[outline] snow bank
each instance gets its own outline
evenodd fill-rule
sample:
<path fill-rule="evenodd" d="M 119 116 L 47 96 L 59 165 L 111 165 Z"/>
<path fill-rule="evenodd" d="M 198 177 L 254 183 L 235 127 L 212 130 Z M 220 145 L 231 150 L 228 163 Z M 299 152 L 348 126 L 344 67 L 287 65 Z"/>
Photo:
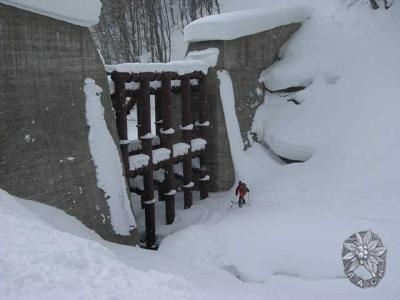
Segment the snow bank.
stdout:
<path fill-rule="evenodd" d="M 184 279 L 178 276 L 163 274 L 155 271 L 147 272 L 140 271 L 121 263 L 115 255 L 101 244 L 91 240 L 80 238 L 68 233 L 58 231 L 42 221 L 31 212 L 20 205 L 16 199 L 0 189 L 0 226 L 1 230 L 0 239 L 0 294 L 2 299 L 22 299 L 26 300 L 47 299 L 58 299 L 62 300 L 79 299 L 95 300 L 110 299 L 139 299 L 143 300 L 164 299 L 197 299 L 193 287 Z"/>
<path fill-rule="evenodd" d="M 111 221 L 115 233 L 123 235 L 129 235 L 130 230 L 135 226 L 135 221 L 129 203 L 130 201 L 127 193 L 125 179 L 123 175 L 123 169 L 116 146 L 104 119 L 104 110 L 100 98 L 102 91 L 100 87 L 96 85 L 94 80 L 90 79 L 85 79 L 84 90 L 86 97 L 86 112 L 87 122 L 89 126 L 89 142 L 90 150 L 96 169 L 96 174 L 98 183 L 98 187 L 104 191 L 110 211 Z"/>
<path fill-rule="evenodd" d="M 304 132 L 301 131 L 300 128 L 292 128 L 289 122 L 282 122 L 283 119 L 288 120 L 299 110 L 299 107 L 291 102 L 287 102 L 287 98 L 290 99 L 290 97 L 284 97 L 277 95 L 268 94 L 266 97 L 266 103 L 258 109 L 255 120 L 253 124 L 252 130 L 257 133 L 258 138 L 269 146 L 274 153 L 284 158 L 296 161 L 307 161 L 312 157 L 314 150 L 310 145 L 308 141 L 309 135 L 304 136 Z M 290 135 L 288 131 L 288 126 L 290 126 Z"/>
<path fill-rule="evenodd" d="M 199 265 L 213 265 L 229 271 L 245 282 L 263 282 L 265 295 L 273 299 L 395 299 L 399 296 L 400 261 L 388 257 L 387 274 L 378 288 L 366 291 L 353 286 L 344 276 L 341 255 L 342 244 L 345 238 L 356 231 L 370 229 L 378 233 L 393 256 L 400 255 L 397 233 L 400 226 L 399 187 L 397 177 L 400 159 L 398 134 L 399 122 L 400 74 L 398 49 L 400 45 L 398 38 L 400 5 L 395 2 L 391 9 L 372 11 L 368 1 L 319 1 L 303 0 L 304 5 L 312 1 L 316 8 L 311 19 L 307 21 L 282 50 L 281 59 L 267 71 L 271 87 L 284 88 L 306 82 L 306 90 L 296 93 L 266 96 L 265 104 L 258 109 L 253 128 L 262 142 L 269 143 L 291 155 L 312 155 L 305 163 L 285 165 L 266 147 L 262 147 L 257 143 L 245 151 L 236 118 L 232 83 L 227 72 L 219 72 L 220 92 L 237 179 L 247 182 L 251 191 L 248 199 L 249 207 L 228 209 L 233 194 L 221 195 L 219 200 L 227 202 L 219 213 L 227 212 L 228 216 L 218 223 L 213 215 L 209 221 L 186 229 L 164 239 L 159 251 Z M 296 105 L 289 99 L 295 99 L 300 104 Z M 232 0 L 239 4 L 244 1 Z"/>
<path fill-rule="evenodd" d="M 173 61 L 166 63 L 127 63 L 116 65 L 106 65 L 105 67 L 107 72 L 113 72 L 115 71 L 120 72 L 135 73 L 154 72 L 158 73 L 167 72 L 174 72 L 180 75 L 191 73 L 195 71 L 199 71 L 207 75 L 209 67 L 214 67 L 218 61 L 219 50 L 215 48 L 210 48 L 205 50 L 189 52 L 187 58 L 184 60 L 177 61 Z"/>
<path fill-rule="evenodd" d="M 187 43 L 193 42 L 215 40 L 231 40 L 269 30 L 281 26 L 299 22 L 303 22 L 312 16 L 312 8 L 304 6 L 289 7 L 274 9 L 264 9 L 240 11 L 208 16 L 197 20 L 185 27 L 184 32 L 184 38 Z"/>
<path fill-rule="evenodd" d="M 101 4 L 100 0 L 67 0 L 69 1 L 61 0 L 0 0 L 1 3 L 50 17 L 78 25 L 88 27 L 92 26 L 98 23 L 101 10 Z"/>
<path fill-rule="evenodd" d="M 398 127 L 398 116 L 400 92 L 398 85 L 400 78 L 397 49 L 400 49 L 400 42 L 393 37 L 400 26 L 396 14 L 400 12 L 400 7 L 397 2 L 388 10 L 372 10 L 367 2 L 354 2 L 353 5 L 335 4 L 320 5 L 313 18 L 306 22 L 281 52 L 281 59 L 263 73 L 263 81 L 272 89 L 285 88 L 304 82 L 310 82 L 305 90 L 282 97 L 267 95 L 264 105 L 259 108 L 252 128 L 259 137 L 273 148 L 277 146 L 296 145 L 312 151 L 312 157 L 306 164 L 291 167 L 289 173 L 283 169 L 279 172 L 288 176 L 284 185 L 307 186 L 312 182 L 320 186 L 349 190 L 369 195 L 378 194 L 400 195 L 400 188 L 393 175 L 398 172 L 395 162 L 400 161 L 400 155 L 393 150 L 399 144 L 394 128 Z M 299 101 L 300 106 L 286 100 L 291 98 Z"/>

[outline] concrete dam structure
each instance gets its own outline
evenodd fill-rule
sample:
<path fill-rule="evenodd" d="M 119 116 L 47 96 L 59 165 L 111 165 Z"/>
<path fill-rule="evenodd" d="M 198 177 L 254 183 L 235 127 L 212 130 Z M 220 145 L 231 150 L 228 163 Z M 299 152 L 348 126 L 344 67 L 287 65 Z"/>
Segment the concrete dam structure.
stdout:
<path fill-rule="evenodd" d="M 87 97 L 84 90 L 84 82 L 89 78 L 103 91 L 97 95 L 101 101 L 107 132 L 112 138 L 121 168 L 120 173 L 129 178 L 129 159 L 126 151 L 121 153 L 131 141 L 127 141 L 123 130 L 117 128 L 105 69 L 91 36 L 88 28 L 76 25 L 6 5 L 0 3 L 0 61 L 0 188 L 16 196 L 42 202 L 58 208 L 75 217 L 108 241 L 134 245 L 138 243 L 138 234 L 130 206 L 125 213 L 132 216 L 133 223 L 125 222 L 128 228 L 124 235 L 114 229 L 111 210 L 110 196 L 99 182 L 98 172 L 99 166 L 94 160 L 89 136 L 90 132 L 87 115 Z M 170 124 L 164 131 L 181 132 L 202 124 L 207 127 L 207 135 L 199 129 L 194 129 L 194 135 L 200 135 L 208 145 L 196 154 L 202 160 L 207 152 L 206 167 L 199 176 L 193 175 L 193 181 L 207 178 L 207 188 L 201 193 L 228 191 L 234 186 L 236 180 L 220 89 L 218 73 L 222 71 L 229 72 L 233 85 L 236 116 L 239 124 L 244 149 L 249 148 L 250 130 L 256 109 L 264 102 L 264 92 L 258 81 L 260 73 L 276 61 L 281 48 L 301 26 L 301 20 L 295 18 L 283 24 L 268 25 L 264 29 L 234 37 L 222 38 L 218 36 L 189 40 L 188 51 L 193 53 L 211 48 L 218 49 L 218 56 L 215 63 L 201 74 L 200 92 L 190 92 L 192 73 L 179 77 L 165 78 L 165 71 L 151 75 L 135 73 L 124 81 L 114 80 L 121 85 L 117 92 L 121 100 L 119 104 L 125 112 L 131 97 L 125 93 L 124 83 L 164 80 L 167 85 L 159 99 L 171 97 L 170 109 L 164 111 L 169 117 Z M 150 85 L 143 94 L 144 89 L 135 94 L 142 106 L 141 121 L 150 130 L 149 105 Z M 185 167 L 184 188 L 189 189 L 202 185 L 192 183 L 192 155 L 189 149 L 189 155 L 182 158 Z M 158 201 L 150 199 L 154 193 L 152 174 L 141 192 L 148 196 L 145 200 L 153 206 Z M 179 87 L 171 87 L 171 79 L 178 79 L 187 83 L 180 87 L 183 98 L 164 93 Z M 151 233 L 150 249 L 156 242 L 154 207 L 150 215 L 153 222 L 146 232 Z M 151 157 L 153 149 L 152 141 L 148 139 L 148 145 L 141 140 L 142 145 Z M 134 191 L 124 179 L 122 194 Z M 190 208 L 192 201 L 185 190 L 185 208 Z M 172 136 L 168 142 L 170 153 L 175 140 Z M 189 120 L 187 116 L 200 115 L 200 120 Z M 175 187 L 169 183 L 168 190 L 171 195 Z M 146 186 L 151 186 L 151 193 L 146 192 Z M 172 169 L 172 162 L 164 168 Z"/>
<path fill-rule="evenodd" d="M 220 86 L 217 73 L 223 70 L 229 72 L 233 85 L 236 115 L 239 125 L 243 141 L 244 150 L 249 146 L 251 137 L 250 132 L 254 116 L 258 107 L 264 103 L 265 93 L 259 82 L 259 77 L 262 71 L 266 69 L 278 60 L 278 55 L 281 48 L 301 26 L 301 22 L 291 24 L 281 26 L 257 33 L 230 40 L 195 41 L 189 44 L 189 51 L 197 51 L 212 48 L 219 48 L 219 58 L 216 66 L 209 71 L 208 78 L 208 110 L 211 115 L 209 150 L 213 154 L 210 158 L 210 172 L 212 180 L 211 187 L 212 191 L 228 190 L 233 187 L 235 180 L 235 175 L 226 127 L 226 122 L 221 101 Z"/>
<path fill-rule="evenodd" d="M 114 115 L 112 110 L 105 70 L 88 28 L 75 25 L 6 5 L 0 4 L 0 184 L 1 188 L 16 196 L 39 201 L 61 209 L 73 216 L 107 240 L 129 244 L 136 244 L 136 234 L 134 229 L 130 235 L 123 236 L 115 233 L 110 223 L 110 214 L 105 192 L 97 186 L 96 169 L 91 156 L 88 139 L 89 127 L 87 123 L 85 105 L 84 82 L 86 78 L 93 78 L 102 89 L 101 103 L 105 110 L 104 116 L 109 130 L 117 146 L 117 138 Z"/>

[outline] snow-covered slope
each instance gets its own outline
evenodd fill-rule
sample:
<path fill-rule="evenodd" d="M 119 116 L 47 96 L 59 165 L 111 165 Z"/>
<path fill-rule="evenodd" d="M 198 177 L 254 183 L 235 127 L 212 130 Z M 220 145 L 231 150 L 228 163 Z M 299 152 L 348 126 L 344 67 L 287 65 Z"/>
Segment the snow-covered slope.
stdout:
<path fill-rule="evenodd" d="M 399 197 L 400 187 L 397 183 L 397 175 L 400 162 L 400 154 L 396 149 L 400 144 L 398 128 L 399 124 L 398 112 L 400 108 L 399 102 L 400 62 L 399 56 L 400 40 L 395 37 L 400 29 L 399 17 L 400 5 L 396 2 L 391 9 L 374 11 L 369 7 L 368 2 L 355 2 L 352 6 L 338 5 L 325 5 L 320 7 L 317 14 L 290 40 L 281 54 L 281 60 L 260 75 L 268 89 L 274 90 L 301 85 L 307 86 L 306 90 L 283 97 L 266 95 L 265 105 L 258 110 L 254 125 L 254 129 L 262 139 L 283 156 L 296 156 L 296 149 L 289 148 L 292 144 L 307 149 L 312 156 L 305 164 L 282 168 L 277 172 L 285 177 L 285 182 L 274 180 L 275 184 L 302 187 L 310 184 L 372 195 L 376 194 L 387 199 Z M 302 104 L 296 105 L 286 99 L 295 99 Z"/>
<path fill-rule="evenodd" d="M 400 74 L 399 43 L 400 21 L 400 4 L 396 1 L 390 10 L 371 11 L 368 0 L 280 0 L 223 0 L 220 6 L 226 11 L 244 8 L 309 5 L 315 8 L 312 18 L 304 24 L 283 50 L 280 61 L 262 74 L 261 79 L 272 89 L 302 84 L 307 87 L 304 91 L 283 97 L 267 95 L 265 104 L 258 110 L 254 125 L 260 139 L 269 144 L 274 151 L 289 157 L 307 159 L 305 163 L 284 165 L 258 143 L 244 153 L 234 109 L 232 83 L 227 72 L 219 72 L 220 88 L 237 178 L 246 181 L 250 188 L 250 206 L 241 209 L 229 207 L 233 194 L 220 194 L 196 204 L 192 209 L 177 213 L 177 225 L 192 220 L 198 223 L 174 233 L 164 239 L 158 252 L 147 253 L 124 246 L 105 244 L 78 227 L 72 228 L 64 217 L 49 219 L 50 212 L 44 214 L 49 223 L 57 222 L 56 230 L 22 209 L 15 200 L 4 192 L 0 193 L 0 268 L 0 294 L 9 299 L 66 298 L 164 299 L 169 297 L 196 299 L 298 299 L 302 300 L 317 299 L 384 299 L 397 300 L 400 294 L 400 240 L 398 236 L 400 225 L 400 188 L 397 182 L 400 159 L 399 149 Z M 354 286 L 344 277 L 341 254 L 342 242 L 355 231 L 371 229 L 380 236 L 388 250 L 387 273 L 377 288 L 364 291 Z M 154 270 L 159 272 L 145 273 L 137 269 Z M 286 101 L 295 98 L 301 105 Z M 85 238 L 80 239 L 60 229 Z M 159 274 L 168 271 L 176 275 Z"/>
<path fill-rule="evenodd" d="M 166 238 L 159 251 L 185 259 L 228 268 L 245 281 L 266 283 L 272 299 L 364 299 L 382 298 L 395 300 L 400 294 L 400 288 L 396 282 L 400 276 L 400 260 L 390 258 L 400 255 L 400 243 L 397 234 L 400 224 L 400 187 L 397 182 L 400 161 L 399 146 L 400 77 L 399 40 L 397 36 L 400 29 L 400 5 L 396 1 L 390 9 L 371 10 L 368 1 L 327 1 L 288 0 L 279 2 L 280 6 L 304 4 L 315 6 L 314 14 L 293 37 L 281 52 L 281 60 L 263 73 L 260 79 L 272 90 L 301 85 L 306 86 L 306 90 L 293 94 L 266 96 L 265 104 L 258 109 L 253 128 L 261 140 L 270 145 L 277 154 L 293 159 L 306 160 L 305 163 L 285 165 L 278 161 L 263 146 L 256 144 L 246 152 L 240 151 L 237 124 L 232 104 L 234 100 L 229 74 L 220 72 L 221 92 L 237 177 L 249 183 L 251 206 L 241 210 L 235 210 L 218 224 L 206 224 L 187 229 Z M 366 292 L 354 287 L 344 276 L 341 258 L 341 247 L 345 238 L 355 232 L 370 229 L 381 236 L 389 252 L 387 275 L 377 289 Z M 246 1 L 253 8 L 275 6 L 277 1 L 251 1 Z M 232 1 L 233 10 L 240 7 L 241 1 Z M 299 105 L 286 101 L 295 98 Z M 230 4 L 225 0 L 221 6 L 226 8 Z M 207 236 L 206 242 L 199 237 Z"/>
<path fill-rule="evenodd" d="M 61 0 L 0 0 L 0 3 L 6 4 L 12 6 L 57 19 L 82 26 L 88 27 L 97 24 L 100 15 L 101 7 L 100 0 L 67 0 L 69 1 Z"/>
<path fill-rule="evenodd" d="M 156 272 L 143 272 L 121 263 L 112 252 L 99 243 L 91 240 L 80 238 L 69 233 L 56 230 L 41 220 L 34 214 L 19 204 L 17 199 L 0 190 L 0 226 L 1 230 L 0 239 L 0 299 L 16 299 L 97 299 L 191 299 L 196 298 L 193 293 L 193 289 L 187 281 L 178 276 Z M 63 220 L 63 213 L 59 213 L 58 218 Z M 65 228 L 71 230 L 70 225 L 65 224 Z M 85 233 L 80 229 L 81 235 Z M 75 226 L 75 232 L 79 230 Z"/>
<path fill-rule="evenodd" d="M 87 228 L 74 218 L 55 208 L 36 202 L 13 197 L 0 189 L 0 270 L 0 299 L 42 299 L 46 296 L 50 299 L 139 299 L 161 299 L 220 300 L 227 296 L 234 300 L 265 300 L 265 290 L 263 286 L 243 283 L 230 273 L 211 265 L 200 265 L 154 251 L 147 251 L 139 248 L 111 243 L 103 240 L 94 232 Z M 179 211 L 177 215 L 178 223 L 190 224 L 198 221 L 198 217 L 213 205 L 217 210 L 220 203 L 213 201 L 189 210 Z"/>

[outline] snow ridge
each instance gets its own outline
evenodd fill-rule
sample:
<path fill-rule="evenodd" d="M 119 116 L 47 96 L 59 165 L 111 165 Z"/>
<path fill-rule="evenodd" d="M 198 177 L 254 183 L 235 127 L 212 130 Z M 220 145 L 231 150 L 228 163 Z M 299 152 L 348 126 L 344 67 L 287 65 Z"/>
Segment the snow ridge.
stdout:
<path fill-rule="evenodd" d="M 134 218 L 129 203 L 130 201 L 127 193 L 125 179 L 124 179 L 122 166 L 116 146 L 104 120 L 104 109 L 101 103 L 100 96 L 103 90 L 96 85 L 94 80 L 89 78 L 85 80 L 84 91 L 86 95 L 86 114 L 89 127 L 89 141 L 90 149 L 94 163 L 96 166 L 96 174 L 99 188 L 103 190 L 106 195 L 111 217 L 111 224 L 116 234 L 129 235 L 132 228 L 136 226 Z"/>
<path fill-rule="evenodd" d="M 0 240 L 0 299 L 22 299 L 26 300 L 51 299 L 67 300 L 74 299 L 98 300 L 117 299 L 139 299 L 143 300 L 162 299 L 198 299 L 191 285 L 182 277 L 171 274 L 164 274 L 156 271 L 144 272 L 122 263 L 116 255 L 108 249 L 100 242 L 78 237 L 69 233 L 59 231 L 43 221 L 32 212 L 24 207 L 27 200 L 17 199 L 0 189 L 0 225 L 1 229 Z M 67 226 L 73 226 L 73 222 L 62 212 L 58 217 L 71 224 Z M 36 204 L 37 208 L 55 210 L 54 208 L 47 208 L 42 204 Z"/>

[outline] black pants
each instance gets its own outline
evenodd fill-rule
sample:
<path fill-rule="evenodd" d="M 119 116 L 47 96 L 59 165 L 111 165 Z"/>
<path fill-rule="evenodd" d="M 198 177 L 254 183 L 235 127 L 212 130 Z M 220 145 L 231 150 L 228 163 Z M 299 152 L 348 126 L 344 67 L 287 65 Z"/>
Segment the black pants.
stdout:
<path fill-rule="evenodd" d="M 239 207 L 242 207 L 243 204 L 246 204 L 246 202 L 244 198 L 245 197 L 239 197 Z"/>

